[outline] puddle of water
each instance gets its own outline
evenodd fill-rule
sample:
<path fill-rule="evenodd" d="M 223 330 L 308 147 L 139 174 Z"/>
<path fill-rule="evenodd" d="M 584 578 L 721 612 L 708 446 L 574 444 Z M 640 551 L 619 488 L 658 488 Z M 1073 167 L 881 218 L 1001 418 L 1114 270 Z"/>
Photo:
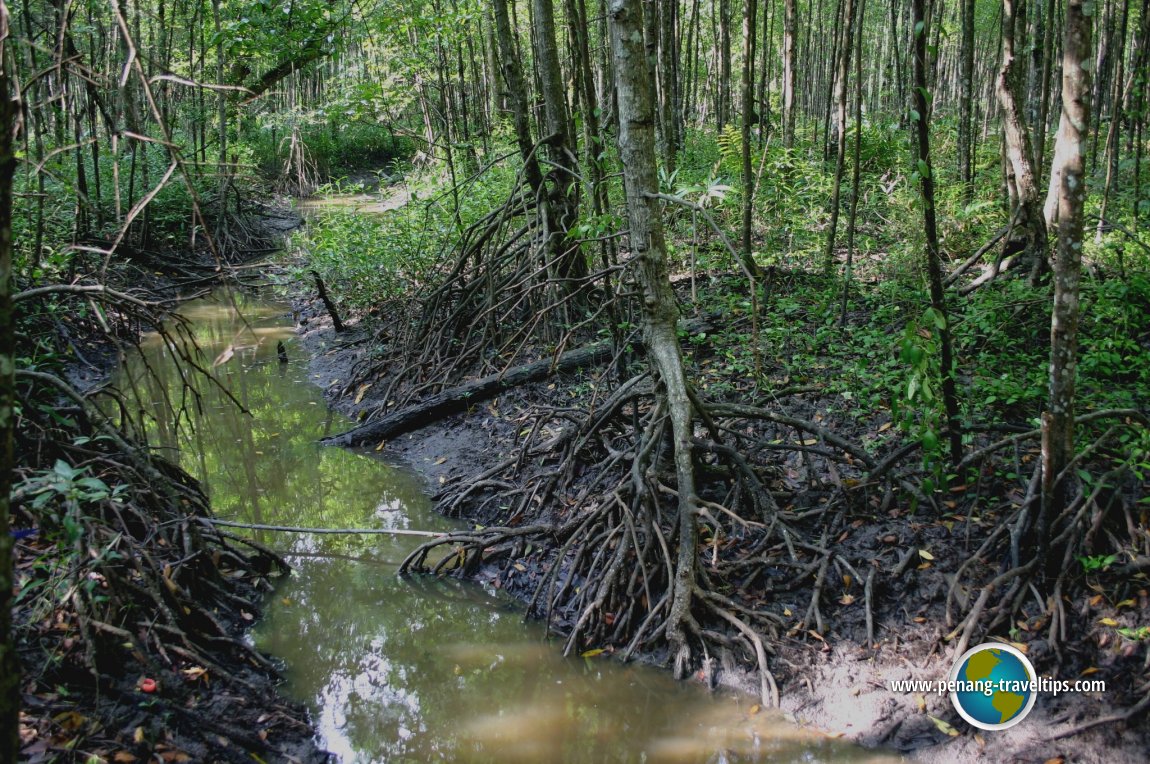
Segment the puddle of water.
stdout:
<path fill-rule="evenodd" d="M 254 636 L 260 648 L 287 662 L 287 692 L 310 705 L 324 746 L 345 761 L 589 762 L 886 761 L 892 759 L 807 732 L 769 713 L 748 714 L 753 699 L 709 694 L 699 687 L 673 681 L 665 672 L 598 659 L 564 659 L 537 624 L 526 623 L 511 604 L 472 584 L 424 579 L 400 580 L 395 573 L 399 560 L 419 542 L 411 537 L 254 533 L 262 542 L 286 553 L 298 569 L 278 589 Z M 433 512 L 416 476 L 369 454 L 317 446 L 318 438 L 349 426 L 348 419 L 328 411 L 296 344 L 287 306 L 230 291 L 184 307 L 205 367 L 222 358 L 213 375 L 251 414 L 244 414 L 220 389 L 197 378 L 158 340 L 145 343 L 143 357 L 128 359 L 120 384 L 136 388 L 141 408 L 153 415 L 153 442 L 172 450 L 183 467 L 203 481 L 221 518 L 253 523 L 336 528 L 367 527 L 442 530 L 453 524 Z M 291 361 L 279 364 L 276 345 L 283 341 Z M 174 428 L 177 412 L 191 427 Z M 182 388 L 185 379 L 199 396 Z"/>
<path fill-rule="evenodd" d="M 372 194 L 362 193 L 306 198 L 296 202 L 296 209 L 304 216 L 327 210 L 336 210 L 366 214 L 380 214 L 403 207 L 412 198 L 406 186 L 400 185 Z"/>

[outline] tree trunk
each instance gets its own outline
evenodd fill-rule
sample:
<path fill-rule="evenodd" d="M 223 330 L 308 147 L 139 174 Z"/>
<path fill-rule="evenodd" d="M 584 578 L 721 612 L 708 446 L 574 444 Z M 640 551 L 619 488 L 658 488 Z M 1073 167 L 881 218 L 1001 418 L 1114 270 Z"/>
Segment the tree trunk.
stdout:
<path fill-rule="evenodd" d="M 670 280 L 659 202 L 653 197 L 658 191 L 654 127 L 654 110 L 650 75 L 643 43 L 643 21 L 641 0 L 609 0 L 608 8 L 619 115 L 619 147 L 623 168 L 628 211 L 630 244 L 639 267 L 635 271 L 642 296 L 644 334 L 648 355 L 657 370 L 672 424 L 677 484 L 678 551 L 666 635 L 674 654 L 675 674 L 681 678 L 688 672 L 691 656 L 690 637 L 699 630 L 691 611 L 696 582 L 698 536 L 695 479 L 691 455 L 693 414 L 676 331 L 678 311 Z"/>
<path fill-rule="evenodd" d="M 1125 42 L 1129 17 L 1129 2 L 1123 2 L 1117 43 L 1116 60 L 1116 72 L 1114 76 L 1109 123 L 1105 148 L 1106 164 L 1107 168 L 1095 239 L 1096 243 L 1101 244 L 1112 190 L 1119 171 L 1119 138 L 1120 128 L 1123 118 L 1123 104 L 1129 88 L 1124 86 Z M 1128 85 L 1133 86 L 1133 75 Z"/>
<path fill-rule="evenodd" d="M 753 263 L 752 229 L 755 182 L 751 154 L 751 128 L 755 121 L 754 98 L 754 68 L 757 20 L 757 0 L 746 0 L 745 11 L 743 60 L 741 154 L 743 181 L 743 201 L 742 234 L 743 256 L 745 261 Z"/>
<path fill-rule="evenodd" d="M 1049 524 L 1064 508 L 1068 494 L 1067 481 L 1056 481 L 1074 455 L 1074 415 L 1079 313 L 1079 292 L 1084 222 L 1084 205 L 1087 193 L 1083 146 L 1089 132 L 1091 112 L 1091 76 L 1089 71 L 1092 18 L 1084 12 L 1085 0 L 1067 0 L 1062 85 L 1063 122 L 1055 152 L 1060 181 L 1058 199 L 1058 241 L 1054 267 L 1054 293 L 1051 330 L 1051 351 L 1049 389 L 1049 410 L 1043 414 L 1043 511 L 1038 533 L 1039 543 L 1046 544 Z"/>
<path fill-rule="evenodd" d="M 1143 132 L 1148 116 L 1147 90 L 1150 85 L 1150 0 L 1143 0 L 1140 16 L 1141 20 L 1138 49 L 1132 68 L 1136 84 L 1131 111 L 1133 124 L 1131 130 L 1134 147 L 1133 220 L 1136 228 L 1139 221 L 1142 196 L 1141 164 L 1144 147 Z"/>
<path fill-rule="evenodd" d="M 534 143 L 531 137 L 527 101 L 527 92 L 519 57 L 514 45 L 513 31 L 508 14 L 507 0 L 495 0 L 492 5 L 494 14 L 499 57 L 519 150 L 525 164 L 525 176 L 530 187 L 537 197 L 542 199 L 542 175 L 534 150 Z"/>
<path fill-rule="evenodd" d="M 549 158 L 554 168 L 549 174 L 551 178 L 546 231 L 548 259 L 556 262 L 556 273 L 562 279 L 578 279 L 587 275 L 587 267 L 579 246 L 567 243 L 567 232 L 573 226 L 578 215 L 578 195 L 579 183 L 578 162 L 569 126 L 566 98 L 556 36 L 553 0 L 534 0 L 535 52 L 542 88 L 545 129 Z"/>
<path fill-rule="evenodd" d="M 836 161 L 830 210 L 830 217 L 824 254 L 823 269 L 824 274 L 829 274 L 833 268 L 840 206 L 842 181 L 845 167 L 847 103 L 847 85 L 851 52 L 853 47 L 853 30 L 855 10 L 855 0 L 845 0 L 842 12 L 843 22 L 842 42 L 839 47 L 835 78 L 834 92 L 835 116 L 833 125 L 836 151 Z"/>
<path fill-rule="evenodd" d="M 932 307 L 940 319 L 939 335 L 942 388 L 949 440 L 951 463 L 955 465 L 961 461 L 961 431 L 955 382 L 950 328 L 941 271 L 941 256 L 938 237 L 934 197 L 934 181 L 930 155 L 929 132 L 929 100 L 926 86 L 927 74 L 927 38 L 924 15 L 923 0 L 912 0 L 914 20 L 914 79 L 913 98 L 914 108 L 918 115 L 915 124 L 917 138 L 918 162 L 923 205 L 924 227 L 927 245 L 927 265 Z"/>
<path fill-rule="evenodd" d="M 785 0 L 784 21 L 782 102 L 783 110 L 783 136 L 784 146 L 789 149 L 793 148 L 795 135 L 795 44 L 797 33 L 797 19 L 796 0 Z"/>
<path fill-rule="evenodd" d="M 720 132 L 730 122 L 732 72 L 731 67 L 732 47 L 730 31 L 731 23 L 731 14 L 730 7 L 732 0 L 719 0 L 719 29 L 720 55 L 719 100 L 717 111 L 718 128 Z"/>
<path fill-rule="evenodd" d="M 1054 56 L 1055 0 L 1047 0 L 1044 12 L 1045 22 L 1043 32 L 1040 96 L 1038 119 L 1035 126 L 1035 165 L 1040 172 L 1045 166 L 1046 138 L 1048 133 L 1049 111 L 1051 99 L 1051 82 Z"/>
<path fill-rule="evenodd" d="M 1032 283 L 1047 269 L 1047 227 L 1038 209 L 1038 192 L 1029 132 L 1024 121 L 1018 91 L 1018 61 L 1015 51 L 1015 7 L 1019 0 L 1004 0 L 1002 19 L 1002 64 L 996 82 L 997 97 L 1002 111 L 1005 156 L 1011 167 L 1014 205 L 1011 210 L 1011 232 L 1008 236 L 1008 248 L 1020 250 L 1024 261 L 1030 265 Z"/>
<path fill-rule="evenodd" d="M 857 214 L 860 191 L 862 108 L 863 95 L 862 78 L 863 31 L 865 15 L 865 0 L 859 0 L 859 16 L 860 22 L 857 26 L 855 61 L 854 133 L 852 147 L 852 170 L 851 193 L 847 226 L 847 252 L 841 300 L 840 325 L 845 325 L 846 321 L 850 286 L 851 285 L 857 225 Z"/>
<path fill-rule="evenodd" d="M 959 179 L 963 186 L 963 201 L 969 204 L 973 196 L 973 159 L 972 154 L 974 89 L 973 84 L 975 27 L 974 23 L 975 9 L 975 0 L 962 0 L 962 28 L 960 54 L 960 78 L 958 134 L 957 138 Z"/>
<path fill-rule="evenodd" d="M 658 62 L 657 71 L 659 87 L 659 110 L 662 138 L 662 148 L 665 172 L 669 178 L 676 171 L 677 153 L 680 143 L 680 110 L 678 106 L 679 76 L 675 23 L 677 3 L 658 3 Z"/>
<path fill-rule="evenodd" d="M 10 496 L 15 464 L 14 444 L 15 416 L 15 332 L 12 297 L 12 186 L 16 165 L 13 138 L 20 106 L 10 93 L 10 77 L 14 60 L 8 47 L 9 15 L 6 4 L 0 0 L 0 761 L 16 762 L 19 748 L 20 675 L 12 629 L 13 591 L 13 539 L 9 531 Z"/>

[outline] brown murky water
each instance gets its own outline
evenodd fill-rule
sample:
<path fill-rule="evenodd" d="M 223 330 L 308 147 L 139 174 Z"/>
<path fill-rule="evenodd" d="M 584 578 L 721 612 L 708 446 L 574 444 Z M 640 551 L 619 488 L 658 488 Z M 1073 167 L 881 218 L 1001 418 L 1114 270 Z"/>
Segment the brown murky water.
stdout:
<path fill-rule="evenodd" d="M 598 659 L 565 659 L 536 623 L 525 623 L 512 604 L 479 586 L 449 581 L 399 580 L 395 566 L 418 540 L 408 537 L 258 533 L 261 541 L 286 553 L 298 568 L 277 591 L 254 635 L 257 645 L 287 664 L 287 692 L 311 705 L 323 744 L 345 762 L 593 762 L 892 761 L 893 757 L 862 750 L 800 728 L 768 712 L 752 713 L 753 698 L 709 693 L 697 686 L 674 682 L 665 672 Z M 205 483 L 220 517 L 251 523 L 338 528 L 364 527 L 441 530 L 452 524 L 432 511 L 416 476 L 369 454 L 318 446 L 317 439 L 348 426 L 346 418 L 328 411 L 296 347 L 288 307 L 275 302 L 223 290 L 183 309 L 206 366 L 248 413 L 177 361 L 159 339 L 145 343 L 145 355 L 127 362 L 121 383 L 132 383 L 153 421 L 153 442 L 175 451 L 181 464 Z M 291 361 L 279 364 L 275 345 L 283 341 Z"/>

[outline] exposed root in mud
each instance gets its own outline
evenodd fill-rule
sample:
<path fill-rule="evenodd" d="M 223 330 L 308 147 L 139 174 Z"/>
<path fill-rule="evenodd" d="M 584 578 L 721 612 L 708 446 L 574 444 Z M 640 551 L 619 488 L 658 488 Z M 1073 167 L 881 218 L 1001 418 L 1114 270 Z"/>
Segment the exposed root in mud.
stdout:
<path fill-rule="evenodd" d="M 931 510 L 939 501 L 921 491 L 921 465 L 909 463 L 917 449 L 898 443 L 879 456 L 824 424 L 789 414 L 780 402 L 754 406 L 702 401 L 692 392 L 696 428 L 690 447 L 699 493 L 694 514 L 699 537 L 685 545 L 679 517 L 669 408 L 650 375 L 637 373 L 582 413 L 562 408 L 539 409 L 514 453 L 468 480 L 446 485 L 436 498 L 445 512 L 482 520 L 488 526 L 431 540 L 404 560 L 404 573 L 480 575 L 516 592 L 565 639 L 566 653 L 606 650 L 627 659 L 641 653 L 665 656 L 680 677 L 692 673 L 710 683 L 718 659 L 758 667 L 761 702 L 777 704 L 779 692 L 772 655 L 782 639 L 811 638 L 817 645 L 838 629 L 835 612 L 855 601 L 862 605 L 866 645 L 878 644 L 876 613 L 890 610 L 881 600 L 921 558 L 915 545 L 902 552 L 893 544 L 872 557 L 840 542 L 865 522 L 911 501 Z M 1065 600 L 1078 583 L 1076 557 L 1120 542 L 1104 524 L 1108 509 L 1103 502 L 1129 480 L 1129 465 L 1119 465 L 1089 485 L 1054 522 L 1048 549 L 1060 550 L 1054 576 L 1040 566 L 1039 548 L 1024 541 L 1039 500 L 1036 477 L 1022 500 L 988 477 L 961 489 L 970 513 L 999 493 L 1018 505 L 987 533 L 948 579 L 946 640 L 960 653 L 975 639 L 1000 631 L 1034 603 L 1043 606 L 1048 641 L 1058 657 L 1074 625 Z M 974 449 L 958 472 L 974 475 L 988 458 L 1038 435 L 1028 430 Z M 1143 421 L 1137 410 L 1098 411 L 1080 418 L 1081 425 L 1112 420 Z M 1076 468 L 1113 444 L 1117 424 L 1079 454 Z"/>
<path fill-rule="evenodd" d="M 583 419 L 559 410 L 541 412 L 516 455 L 438 496 L 442 507 L 455 511 L 468 503 L 470 516 L 491 517 L 499 526 L 449 535 L 423 545 L 405 560 L 402 571 L 475 574 L 485 565 L 508 571 L 539 563 L 540 575 L 532 583 L 528 607 L 564 633 L 567 653 L 605 647 L 626 657 L 667 644 L 679 677 L 697 669 L 710 672 L 711 656 L 739 652 L 760 671 L 762 702 L 778 705 L 778 688 L 768 664 L 772 641 L 788 630 L 787 621 L 772 605 L 773 595 L 808 589 L 806 612 L 794 630 L 827 632 L 821 608 L 831 572 L 863 585 L 865 560 L 848 560 L 827 545 L 846 524 L 851 506 L 872 490 L 866 472 L 876 464 L 863 448 L 818 424 L 756 407 L 697 402 L 699 428 L 690 445 L 700 493 L 691 520 L 700 538 L 684 540 L 678 512 L 679 493 L 673 472 L 670 413 L 648 375 L 642 373 L 626 381 Z M 803 492 L 783 488 L 778 456 L 784 451 L 811 464 L 811 479 L 829 461 L 846 477 L 825 502 L 801 509 Z M 516 527 L 525 518 L 544 514 L 552 522 Z"/>
<path fill-rule="evenodd" d="M 1073 496 L 1058 517 L 1044 518 L 1040 462 L 1031 469 L 1026 494 L 1003 522 L 986 537 L 979 548 L 959 566 L 946 595 L 947 640 L 957 639 L 956 654 L 964 652 L 975 635 L 988 634 L 1017 618 L 1027 599 L 1033 595 L 1038 611 L 1048 619 L 1047 641 L 1058 655 L 1068 640 L 1071 616 L 1065 607 L 1065 594 L 1069 591 L 1077 560 L 1097 553 L 1097 544 L 1104 541 L 1117 551 L 1137 541 L 1136 523 L 1121 499 L 1124 484 L 1133 480 L 1129 459 L 1116 459 L 1113 467 L 1084 484 L 1074 473 L 1100 453 L 1115 447 L 1122 420 L 1147 424 L 1146 416 L 1138 410 L 1120 409 L 1093 412 L 1077 418 L 1078 425 L 1119 419 L 1079 453 L 1054 482 L 1074 482 Z M 996 452 L 1042 436 L 1038 429 L 1015 434 L 981 448 L 966 457 L 959 468 L 976 467 Z M 1122 523 L 1129 536 L 1125 541 L 1103 527 L 1108 515 L 1122 505 Z M 991 558 L 1008 561 L 1007 568 L 985 581 L 985 571 L 976 570 Z M 966 585 L 978 589 L 978 595 L 972 604 Z M 969 498 L 978 502 L 979 489 Z"/>
<path fill-rule="evenodd" d="M 612 284 L 624 268 L 605 253 L 597 270 L 571 265 L 583 262 L 583 249 L 594 244 L 553 228 L 545 185 L 534 191 L 522 170 L 506 201 L 466 229 L 444 258 L 442 267 L 429 278 L 430 286 L 403 309 L 408 317 L 388 343 L 409 352 L 389 354 L 385 360 L 369 360 L 352 375 L 360 384 L 384 379 L 389 388 L 378 397 L 388 405 L 372 413 L 372 417 L 446 388 L 469 376 L 485 376 L 512 368 L 526 356 L 537 357 L 541 351 L 557 356 L 588 338 L 602 325 L 617 326 L 623 319 L 619 312 L 623 304 L 614 298 Z"/>

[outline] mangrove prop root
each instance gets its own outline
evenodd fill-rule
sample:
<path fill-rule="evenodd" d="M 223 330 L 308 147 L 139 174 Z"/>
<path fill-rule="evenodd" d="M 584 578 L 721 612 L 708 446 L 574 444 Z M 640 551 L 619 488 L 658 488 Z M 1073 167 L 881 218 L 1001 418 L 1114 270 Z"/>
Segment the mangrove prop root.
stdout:
<path fill-rule="evenodd" d="M 780 505 L 773 487 L 777 472 L 767 461 L 780 451 L 747 449 L 738 433 L 747 420 L 816 436 L 826 445 L 809 459 L 833 461 L 865 478 L 865 470 L 879 463 L 862 448 L 818 424 L 755 408 L 738 408 L 702 403 L 715 418 L 708 428 L 712 438 L 692 440 L 693 459 L 705 464 L 695 518 L 707 531 L 686 556 L 695 560 L 685 569 L 683 539 L 676 513 L 677 496 L 670 459 L 668 412 L 657 392 L 641 375 L 619 384 L 600 406 L 553 437 L 537 421 L 518 450 L 530 458 L 509 457 L 470 480 L 445 488 L 437 497 L 440 507 L 493 507 L 493 495 L 504 505 L 489 527 L 452 533 L 426 542 L 409 554 L 400 567 L 403 574 L 469 574 L 484 568 L 490 576 L 509 580 L 531 576 L 529 609 L 563 635 L 568 654 L 601 647 L 629 657 L 642 645 L 667 644 L 680 677 L 720 650 L 745 650 L 761 679 L 760 694 L 764 704 L 778 705 L 779 688 L 769 665 L 772 644 L 787 622 L 771 596 L 798 588 L 811 593 L 805 622 L 822 634 L 829 628 L 818 605 L 831 565 L 850 571 L 862 587 L 862 560 L 846 560 L 820 544 L 807 543 L 808 533 L 825 540 L 828 527 L 839 528 L 849 497 L 842 493 L 838 509 L 798 514 Z M 767 599 L 755 604 L 719 592 L 742 587 L 748 569 L 788 571 L 783 580 L 761 588 Z M 686 569 L 693 596 L 685 609 L 675 613 L 673 590 Z M 548 521 L 515 528 L 504 521 L 524 516 L 543 517 Z M 871 615 L 876 570 L 866 576 L 866 607 Z M 540 407 L 537 419 L 555 421 L 561 413 Z M 868 623 L 867 637 L 873 642 L 873 623 Z"/>

